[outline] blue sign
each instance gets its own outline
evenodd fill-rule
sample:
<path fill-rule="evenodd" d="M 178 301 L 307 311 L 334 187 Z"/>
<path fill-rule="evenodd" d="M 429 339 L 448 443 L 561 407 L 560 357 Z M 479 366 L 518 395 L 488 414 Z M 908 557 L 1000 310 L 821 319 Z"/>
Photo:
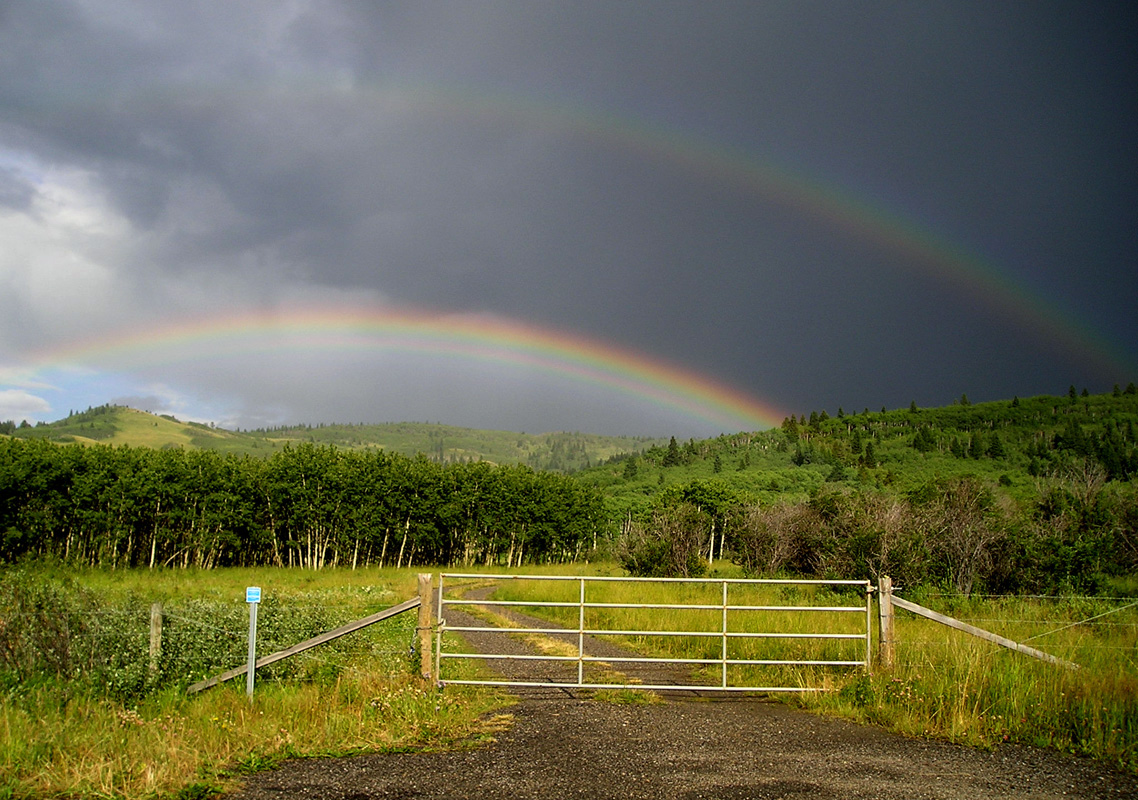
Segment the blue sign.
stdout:
<path fill-rule="evenodd" d="M 261 600 L 261 587 L 247 587 L 246 592 L 246 603 L 259 603 Z"/>

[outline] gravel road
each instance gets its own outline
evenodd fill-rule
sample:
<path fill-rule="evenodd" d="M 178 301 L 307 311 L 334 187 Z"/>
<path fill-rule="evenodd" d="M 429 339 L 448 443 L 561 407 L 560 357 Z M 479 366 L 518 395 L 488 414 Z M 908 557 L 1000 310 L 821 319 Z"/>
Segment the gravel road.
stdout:
<path fill-rule="evenodd" d="M 298 760 L 250 778 L 233 800 L 411 798 L 452 798 L 456 800 L 517 800 L 563 798 L 764 800 L 779 798 L 838 798 L 886 800 L 957 800 L 1083 798 L 1138 798 L 1138 776 L 1117 772 L 1095 762 L 1028 747 L 1004 746 L 985 752 L 937 741 L 910 739 L 874 728 L 814 715 L 769 700 L 675 693 L 656 705 L 623 705 L 573 696 L 561 690 L 520 690 L 518 703 L 508 709 L 514 722 L 490 744 L 448 752 L 388 753 L 337 759 Z M 478 652 L 524 651 L 526 645 L 514 638 L 494 634 L 466 635 Z M 477 624 L 449 610 L 450 624 Z M 496 662 L 495 669 L 510 670 L 505 662 Z"/>

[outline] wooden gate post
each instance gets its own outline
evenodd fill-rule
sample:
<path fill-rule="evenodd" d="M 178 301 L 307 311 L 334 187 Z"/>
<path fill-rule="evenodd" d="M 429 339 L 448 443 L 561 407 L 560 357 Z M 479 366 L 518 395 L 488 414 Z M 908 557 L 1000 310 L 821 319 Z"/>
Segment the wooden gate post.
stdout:
<path fill-rule="evenodd" d="M 425 681 L 430 682 L 432 678 L 433 660 L 433 644 L 435 625 L 435 618 L 432 588 L 432 573 L 419 573 L 418 578 L 418 593 L 420 601 L 418 621 L 419 647 L 421 662 L 421 676 Z"/>
<path fill-rule="evenodd" d="M 161 602 L 152 603 L 150 615 L 149 669 L 152 674 L 158 672 L 161 649 L 163 618 L 163 606 Z"/>
<path fill-rule="evenodd" d="M 885 670 L 893 667 L 895 654 L 894 645 L 894 616 L 892 579 L 884 574 L 879 581 L 879 610 L 880 632 L 880 657 L 881 665 Z"/>

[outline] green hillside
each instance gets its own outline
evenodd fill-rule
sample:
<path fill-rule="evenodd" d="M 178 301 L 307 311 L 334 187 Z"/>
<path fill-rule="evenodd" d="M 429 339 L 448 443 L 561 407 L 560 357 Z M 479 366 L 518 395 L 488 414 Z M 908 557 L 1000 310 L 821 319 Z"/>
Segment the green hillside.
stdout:
<path fill-rule="evenodd" d="M 1138 393 L 1132 385 L 1107 394 L 1047 396 L 938 408 L 791 416 L 777 429 L 682 443 L 563 434 L 537 435 L 467 430 L 436 425 L 323 426 L 252 432 L 222 431 L 120 408 L 102 407 L 50 424 L 0 429 L 0 561 L 36 554 L 96 565 L 338 564 L 526 564 L 612 556 L 636 574 L 688 574 L 726 556 L 751 575 L 892 576 L 906 585 L 942 586 L 965 595 L 978 590 L 1004 592 L 1128 591 L 1138 572 Z M 56 447 L 51 440 L 91 443 L 87 446 Z M 586 466 L 567 477 L 548 468 L 570 469 Z"/>
<path fill-rule="evenodd" d="M 11 427 L 11 433 L 18 438 L 41 439 L 62 443 L 125 445 L 147 447 L 158 449 L 178 447 L 242 452 L 252 444 L 239 434 L 197 423 L 180 421 L 168 415 L 158 416 L 126 407 L 106 405 L 75 413 L 53 423 L 43 423 L 32 426 Z"/>
<path fill-rule="evenodd" d="M 348 449 L 378 448 L 408 456 L 423 454 L 440 464 L 482 461 L 505 465 L 523 464 L 542 471 L 573 472 L 623 454 L 666 444 L 666 440 L 641 437 L 618 437 L 563 432 L 536 434 L 480 430 L 437 424 L 408 422 L 367 425 L 324 424 L 315 426 L 303 425 L 242 432 L 226 430 L 192 422 L 184 422 L 167 415 L 158 416 L 126 407 L 106 405 L 80 412 L 54 422 L 22 427 L 5 422 L 5 429 L 16 437 L 45 439 L 53 442 L 141 446 L 155 449 L 180 448 L 265 457 L 288 446 L 303 443 L 328 445 Z"/>
<path fill-rule="evenodd" d="M 644 510 L 660 492 L 700 481 L 762 503 L 805 500 L 826 484 L 901 493 L 927 484 L 931 479 L 971 475 L 999 485 L 1013 499 L 1033 497 L 1040 478 L 1081 467 L 1089 460 L 1108 479 L 1128 480 L 1138 471 L 1138 395 L 1133 384 L 1106 394 L 1050 396 L 972 404 L 965 398 L 952 406 L 929 409 L 914 408 L 829 416 L 825 411 L 785 419 L 780 429 L 651 447 L 633 456 L 620 456 L 578 474 L 578 479 L 602 489 L 614 507 L 626 513 Z"/>

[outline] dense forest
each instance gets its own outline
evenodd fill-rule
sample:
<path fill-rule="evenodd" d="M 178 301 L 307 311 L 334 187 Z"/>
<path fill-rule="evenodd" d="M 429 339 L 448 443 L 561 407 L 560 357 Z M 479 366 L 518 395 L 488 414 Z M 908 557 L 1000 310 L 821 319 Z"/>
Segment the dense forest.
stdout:
<path fill-rule="evenodd" d="M 1138 574 L 1138 395 L 1133 384 L 1098 396 L 1071 387 L 1066 395 L 972 404 L 965 395 L 950 407 L 791 415 L 776 429 L 687 442 L 649 443 L 640 451 L 617 454 L 570 475 L 478 461 L 441 462 L 430 438 L 417 458 L 370 447 L 291 443 L 262 457 L 178 447 L 55 444 L 10 425 L 0 444 L 0 560 L 43 555 L 75 563 L 126 566 L 441 564 L 526 564 L 612 556 L 639 574 L 702 574 L 714 558 L 735 560 L 748 574 L 875 578 L 884 573 L 909 584 L 935 584 L 956 591 L 1089 591 L 1124 585 Z M 73 418 L 71 426 L 97 432 L 102 416 Z"/>
<path fill-rule="evenodd" d="M 605 521 L 600 492 L 563 475 L 517 466 L 498 467 L 482 462 L 446 465 L 376 450 L 354 451 L 314 445 L 291 446 L 265 459 L 180 449 L 61 445 L 34 439 L 0 438 L 0 559 L 11 561 L 27 556 L 48 556 L 79 564 L 110 566 L 202 566 L 270 564 L 318 567 L 327 566 L 502 563 L 509 565 L 575 558 L 595 544 Z"/>

